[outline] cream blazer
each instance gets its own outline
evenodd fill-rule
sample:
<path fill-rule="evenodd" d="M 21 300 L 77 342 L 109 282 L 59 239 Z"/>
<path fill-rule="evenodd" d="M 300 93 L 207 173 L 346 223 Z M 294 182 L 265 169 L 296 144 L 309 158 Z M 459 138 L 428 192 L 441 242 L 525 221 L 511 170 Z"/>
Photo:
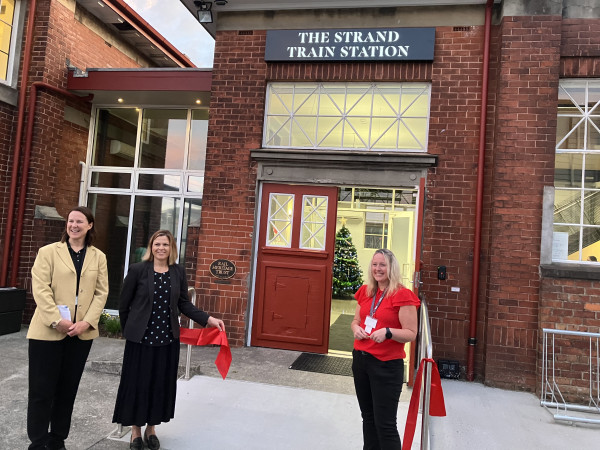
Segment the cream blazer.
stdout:
<path fill-rule="evenodd" d="M 26 338 L 51 341 L 63 339 L 66 335 L 51 327 L 52 323 L 60 321 L 61 317 L 57 305 L 67 305 L 73 318 L 75 307 L 75 295 L 77 279 L 76 271 L 68 248 L 67 243 L 57 242 L 40 248 L 32 268 L 32 291 L 36 307 Z M 108 293 L 108 282 L 107 263 L 105 254 L 93 246 L 87 247 L 80 279 L 77 313 L 77 320 L 87 322 L 92 326 L 78 337 L 83 340 L 93 339 L 98 336 L 98 322 L 106 302 Z"/>

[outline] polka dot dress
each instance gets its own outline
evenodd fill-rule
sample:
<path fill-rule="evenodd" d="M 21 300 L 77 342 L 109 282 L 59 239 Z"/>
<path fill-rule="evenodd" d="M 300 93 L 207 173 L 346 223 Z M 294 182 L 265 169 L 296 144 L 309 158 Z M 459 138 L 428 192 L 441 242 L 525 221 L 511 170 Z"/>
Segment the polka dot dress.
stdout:
<path fill-rule="evenodd" d="M 154 295 L 152 308 L 152 312 L 142 343 L 146 345 L 155 346 L 160 346 L 169 344 L 173 342 L 173 338 L 171 330 L 170 319 L 170 291 L 171 285 L 169 272 L 162 273 L 154 272 Z"/>

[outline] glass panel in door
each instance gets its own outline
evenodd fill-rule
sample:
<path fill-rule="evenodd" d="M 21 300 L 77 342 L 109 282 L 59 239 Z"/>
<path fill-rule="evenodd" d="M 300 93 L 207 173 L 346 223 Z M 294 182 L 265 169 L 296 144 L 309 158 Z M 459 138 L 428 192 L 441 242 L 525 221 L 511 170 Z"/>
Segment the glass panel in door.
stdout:
<path fill-rule="evenodd" d="M 131 196 L 127 195 L 99 194 L 88 194 L 88 205 L 94 214 L 97 239 L 94 245 L 106 254 L 107 260 L 109 283 L 109 292 L 105 309 L 118 309 L 118 302 L 124 275 L 125 254 L 127 246 L 127 239 Z"/>
<path fill-rule="evenodd" d="M 150 238 L 153 233 L 161 229 L 169 230 L 177 240 L 179 234 L 177 230 L 178 225 L 179 209 L 180 200 L 176 198 L 148 196 L 136 196 L 135 199 L 133 221 L 131 233 L 130 252 L 129 260 L 130 264 L 141 261 L 145 253 Z"/>

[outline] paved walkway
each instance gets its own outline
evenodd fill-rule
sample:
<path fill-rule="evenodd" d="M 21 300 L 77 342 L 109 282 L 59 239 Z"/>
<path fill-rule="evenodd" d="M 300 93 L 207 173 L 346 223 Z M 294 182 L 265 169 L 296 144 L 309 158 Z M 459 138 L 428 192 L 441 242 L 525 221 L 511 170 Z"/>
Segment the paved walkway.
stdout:
<path fill-rule="evenodd" d="M 290 370 L 289 365 L 299 356 L 298 352 L 259 348 L 232 349 L 233 361 L 227 380 L 221 379 L 213 363 L 219 349 L 194 347 L 192 354 L 192 379 L 179 379 L 175 419 L 156 428 L 164 450 L 204 449 L 295 450 L 306 449 L 349 450 L 362 448 L 360 413 L 356 401 L 351 377 L 337 376 Z M 533 394 L 489 388 L 477 383 L 443 380 L 448 417 L 433 418 L 431 448 L 435 450 L 526 449 L 596 449 L 600 436 L 600 428 L 557 424 Z M 65 446 L 70 450 L 124 450 L 128 448 L 129 433 L 120 438 L 113 436 L 116 427 L 111 421 L 124 341 L 99 337 L 94 344 L 76 401 L 71 434 Z M 0 449 L 16 450 L 27 448 L 25 421 L 27 390 L 27 343 L 24 332 L 0 336 L 0 418 Z M 399 426 L 402 435 L 411 390 L 405 388 L 399 408 Z M 181 362 L 185 364 L 187 348 L 183 346 Z M 417 435 L 412 449 L 420 448 Z"/>

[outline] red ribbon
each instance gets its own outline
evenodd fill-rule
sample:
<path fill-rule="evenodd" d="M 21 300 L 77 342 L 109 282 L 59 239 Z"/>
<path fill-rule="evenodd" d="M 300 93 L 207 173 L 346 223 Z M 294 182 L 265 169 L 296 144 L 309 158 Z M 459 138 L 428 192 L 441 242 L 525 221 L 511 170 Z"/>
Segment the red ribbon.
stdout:
<path fill-rule="evenodd" d="M 223 379 L 225 379 L 231 364 L 232 358 L 231 352 L 225 331 L 221 331 L 215 327 L 200 329 L 180 328 L 180 341 L 185 344 L 201 346 L 208 345 L 220 345 L 220 350 L 215 361 L 215 364 L 219 371 Z"/>
<path fill-rule="evenodd" d="M 429 358 L 423 358 L 420 363 L 412 393 L 407 418 L 402 446 L 402 450 L 410 450 L 412 444 L 416 426 L 420 400 L 420 395 L 422 375 L 424 365 L 427 361 L 431 363 L 431 386 L 429 412 L 429 416 L 446 416 L 445 406 L 443 392 L 441 384 L 441 380 L 437 366 L 434 360 Z"/>

